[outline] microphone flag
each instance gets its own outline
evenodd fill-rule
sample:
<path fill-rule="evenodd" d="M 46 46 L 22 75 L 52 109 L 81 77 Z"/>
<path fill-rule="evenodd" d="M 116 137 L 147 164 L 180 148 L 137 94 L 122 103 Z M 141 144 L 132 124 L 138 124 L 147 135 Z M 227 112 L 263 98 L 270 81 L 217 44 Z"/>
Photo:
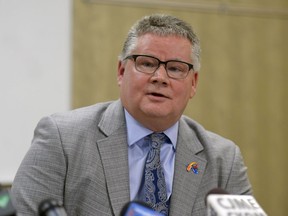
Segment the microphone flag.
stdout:
<path fill-rule="evenodd" d="M 207 215 L 210 216 L 267 216 L 267 215 L 257 202 L 253 196 L 249 195 L 239 195 L 219 194 L 211 194 L 207 196 Z"/>

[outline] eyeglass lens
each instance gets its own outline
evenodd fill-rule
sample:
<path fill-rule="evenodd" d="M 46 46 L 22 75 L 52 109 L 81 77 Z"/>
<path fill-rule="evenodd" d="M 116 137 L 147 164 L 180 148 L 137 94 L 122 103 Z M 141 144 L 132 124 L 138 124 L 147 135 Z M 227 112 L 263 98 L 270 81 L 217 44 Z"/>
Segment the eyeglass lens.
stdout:
<path fill-rule="evenodd" d="M 145 56 L 137 56 L 135 62 L 136 69 L 141 72 L 146 73 L 154 73 L 160 66 L 160 61 L 157 59 L 153 57 Z M 185 78 L 187 75 L 189 71 L 189 67 L 186 63 L 172 60 L 167 62 L 163 64 L 165 64 L 165 68 L 169 77 L 176 78 Z"/>

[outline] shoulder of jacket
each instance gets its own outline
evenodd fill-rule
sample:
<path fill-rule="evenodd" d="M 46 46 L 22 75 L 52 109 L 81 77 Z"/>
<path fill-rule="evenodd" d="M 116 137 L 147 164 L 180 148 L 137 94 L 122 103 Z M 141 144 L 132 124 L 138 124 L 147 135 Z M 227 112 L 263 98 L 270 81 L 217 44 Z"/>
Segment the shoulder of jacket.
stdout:
<path fill-rule="evenodd" d="M 234 142 L 229 139 L 222 136 L 211 131 L 205 129 L 201 124 L 187 116 L 183 115 L 181 118 L 182 124 L 184 124 L 184 127 L 188 128 L 194 132 L 204 148 L 204 150 L 211 149 L 220 149 L 233 148 L 236 146 Z"/>

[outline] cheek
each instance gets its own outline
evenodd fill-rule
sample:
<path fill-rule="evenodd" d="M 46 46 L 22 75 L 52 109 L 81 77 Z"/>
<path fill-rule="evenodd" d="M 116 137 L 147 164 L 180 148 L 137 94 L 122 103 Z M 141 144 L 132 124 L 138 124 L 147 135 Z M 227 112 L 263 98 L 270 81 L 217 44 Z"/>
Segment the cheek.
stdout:
<path fill-rule="evenodd" d="M 126 76 L 125 82 L 129 83 L 130 88 L 136 90 L 140 91 L 141 89 L 145 88 L 146 84 L 147 82 L 148 84 L 148 77 L 144 76 L 146 75 L 138 72 L 131 71 L 128 75 L 127 73 Z"/>
<path fill-rule="evenodd" d="M 177 91 L 173 91 L 175 92 L 174 98 L 176 98 L 175 103 L 173 103 L 177 106 L 181 107 L 182 110 L 182 106 L 184 106 L 185 107 L 190 99 L 193 97 L 194 93 L 192 95 L 192 92 L 194 92 L 192 86 L 186 87 L 188 86 L 184 87 L 184 85 L 181 86 L 178 86 Z M 181 103 L 181 106 L 180 105 Z"/>
<path fill-rule="evenodd" d="M 120 87 L 121 91 L 124 91 L 126 95 L 131 95 L 129 96 L 135 95 L 141 90 L 144 84 L 143 84 L 141 79 L 136 75 L 132 72 L 125 71 L 127 72 L 122 76 L 118 78 L 118 84 Z"/>

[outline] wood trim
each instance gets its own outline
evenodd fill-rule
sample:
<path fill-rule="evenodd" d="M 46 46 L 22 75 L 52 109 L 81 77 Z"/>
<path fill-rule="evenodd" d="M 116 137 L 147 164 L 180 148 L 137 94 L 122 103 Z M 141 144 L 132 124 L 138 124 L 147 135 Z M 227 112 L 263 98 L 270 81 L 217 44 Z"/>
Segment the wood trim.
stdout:
<path fill-rule="evenodd" d="M 288 9 L 276 8 L 254 7 L 245 7 L 227 3 L 211 3 L 189 2 L 190 3 L 182 2 L 169 1 L 157 0 L 136 0 L 138 1 L 132 0 L 82 0 L 83 2 L 88 3 L 93 3 L 113 5 L 124 6 L 131 6 L 151 8 L 151 7 L 156 8 L 171 8 L 181 10 L 191 11 L 203 13 L 214 13 L 230 15 L 243 16 L 260 17 L 273 18 L 288 19 Z"/>

